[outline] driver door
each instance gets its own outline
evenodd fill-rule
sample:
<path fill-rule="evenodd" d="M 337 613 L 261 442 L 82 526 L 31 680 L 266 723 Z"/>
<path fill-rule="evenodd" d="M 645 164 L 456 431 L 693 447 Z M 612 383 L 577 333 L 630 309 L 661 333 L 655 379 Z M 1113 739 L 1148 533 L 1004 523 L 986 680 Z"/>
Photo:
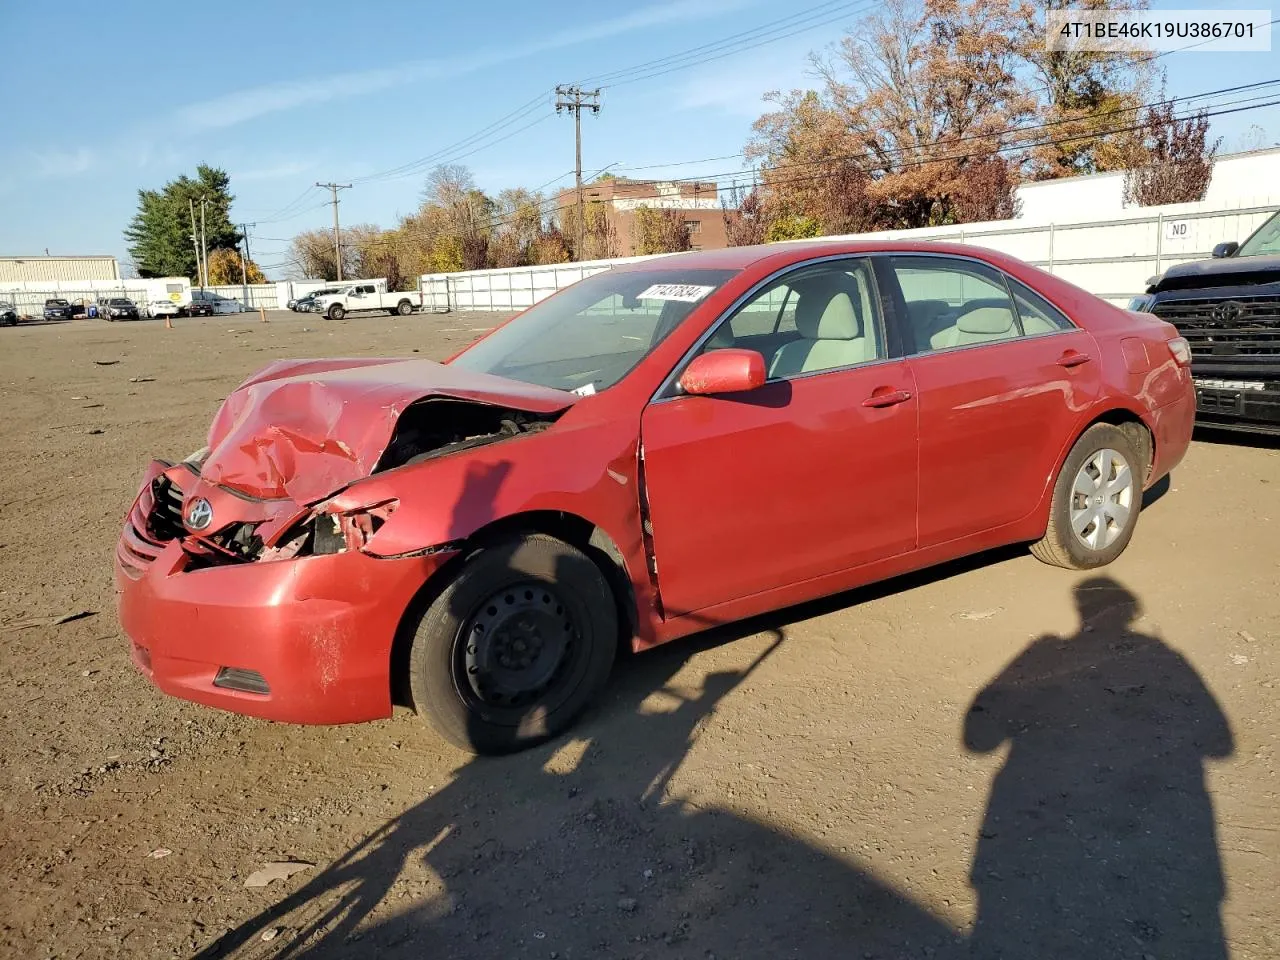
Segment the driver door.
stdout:
<path fill-rule="evenodd" d="M 702 351 L 731 346 L 750 349 L 767 328 L 772 355 L 764 357 L 770 377 L 762 387 L 746 393 L 710 396 L 670 395 L 653 400 L 642 416 L 643 467 L 659 584 L 667 617 L 675 617 L 775 588 L 783 587 L 912 550 L 916 535 L 917 445 L 915 386 L 906 360 L 889 358 L 879 299 L 870 265 L 865 258 L 842 258 L 798 268 L 766 286 L 709 333 Z M 794 302 L 794 328 L 783 338 L 775 321 L 779 303 Z"/>

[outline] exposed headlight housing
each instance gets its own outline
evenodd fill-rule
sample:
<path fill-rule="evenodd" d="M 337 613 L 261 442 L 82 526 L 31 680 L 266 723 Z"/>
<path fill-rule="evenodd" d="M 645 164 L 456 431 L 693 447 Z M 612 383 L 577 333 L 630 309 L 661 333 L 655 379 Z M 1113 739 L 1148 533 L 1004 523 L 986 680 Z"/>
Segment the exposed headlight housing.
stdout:
<path fill-rule="evenodd" d="M 392 499 L 350 510 L 339 512 L 328 502 L 317 505 L 310 521 L 309 552 L 314 555 L 329 555 L 362 549 L 399 505 L 399 500 Z"/>

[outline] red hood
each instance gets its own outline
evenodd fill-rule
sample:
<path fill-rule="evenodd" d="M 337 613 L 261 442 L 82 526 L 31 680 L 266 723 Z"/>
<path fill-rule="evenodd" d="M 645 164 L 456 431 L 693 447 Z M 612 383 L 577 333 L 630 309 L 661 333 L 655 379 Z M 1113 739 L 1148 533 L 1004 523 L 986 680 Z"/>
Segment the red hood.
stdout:
<path fill-rule="evenodd" d="M 390 440 L 401 412 L 413 402 L 429 397 L 446 397 L 487 403 L 534 413 L 550 413 L 565 409 L 578 399 L 574 394 L 476 373 L 422 359 L 387 358 L 277 361 L 246 381 L 227 397 L 212 424 L 208 438 L 209 454 L 200 472 L 205 480 L 260 498 L 289 498 L 301 503 L 314 502 L 371 473 Z"/>

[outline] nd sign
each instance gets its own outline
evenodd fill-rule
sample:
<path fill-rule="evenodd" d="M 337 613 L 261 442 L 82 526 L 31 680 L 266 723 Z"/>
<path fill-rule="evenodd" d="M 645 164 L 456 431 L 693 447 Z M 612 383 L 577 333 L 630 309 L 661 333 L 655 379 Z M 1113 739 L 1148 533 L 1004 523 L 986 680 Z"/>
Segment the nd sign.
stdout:
<path fill-rule="evenodd" d="M 1164 222 L 1164 239 L 1168 241 L 1185 240 L 1190 236 L 1190 222 L 1187 220 L 1168 220 Z"/>

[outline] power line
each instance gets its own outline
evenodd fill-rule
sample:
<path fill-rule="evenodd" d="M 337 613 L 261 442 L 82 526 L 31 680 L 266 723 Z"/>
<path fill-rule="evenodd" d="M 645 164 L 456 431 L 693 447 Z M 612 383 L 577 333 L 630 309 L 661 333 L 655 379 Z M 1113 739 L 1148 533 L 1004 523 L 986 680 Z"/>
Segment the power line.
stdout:
<path fill-rule="evenodd" d="M 1146 127 L 1145 122 L 1066 136 L 998 146 L 993 150 L 944 155 L 905 162 L 897 166 L 899 170 L 925 166 L 930 164 L 986 157 L 992 154 L 1052 145 L 1140 130 Z M 1280 104 L 1280 98 L 1258 103 L 1247 102 L 1261 98 L 1247 98 L 1219 105 L 1220 109 L 1202 112 L 1207 118 L 1259 109 Z M 772 186 L 806 182 L 829 177 L 830 173 L 824 170 L 815 173 L 772 180 Z M 398 242 L 402 239 L 429 238 L 429 234 L 415 232 L 369 241 L 369 245 L 380 245 Z M 573 208 L 570 204 L 558 204 L 558 198 L 549 198 L 540 205 L 544 216 Z M 480 229 L 492 229 L 512 222 L 515 217 L 498 217 L 476 226 Z M 799 167 L 832 162 L 839 158 L 825 158 L 821 160 L 796 163 L 788 166 Z M 1175 115 L 1174 120 L 1185 120 L 1200 115 L 1201 111 Z M 726 174 L 670 181 L 676 183 L 712 179 Z M 992 132 L 991 138 L 999 137 L 1002 132 Z M 1280 83 L 1278 79 L 1266 82 L 1272 84 Z M 1168 101 L 1157 101 L 1147 106 Z M 1256 85 L 1243 85 L 1247 89 Z M 859 159 L 851 156 L 842 159 Z M 741 176 L 745 171 L 736 171 Z M 1225 88 L 1229 92 L 1236 88 Z"/>

